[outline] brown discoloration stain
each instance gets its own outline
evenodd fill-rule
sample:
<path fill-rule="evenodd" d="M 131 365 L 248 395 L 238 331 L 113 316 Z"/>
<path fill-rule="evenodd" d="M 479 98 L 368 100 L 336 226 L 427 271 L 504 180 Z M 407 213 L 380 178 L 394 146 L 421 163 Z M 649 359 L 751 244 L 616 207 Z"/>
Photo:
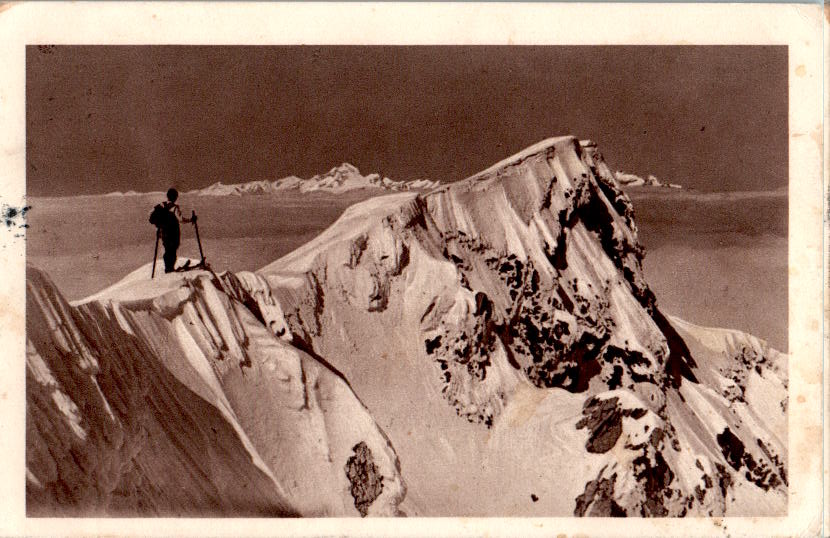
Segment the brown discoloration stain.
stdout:
<path fill-rule="evenodd" d="M 802 422 L 797 431 L 799 433 L 793 448 L 793 454 L 814 454 L 817 446 L 821 446 L 823 432 L 821 425 L 807 425 Z M 791 458 L 796 473 L 803 473 L 811 475 L 815 475 L 821 471 L 820 467 L 821 463 L 820 458 L 812 457 Z"/>
<path fill-rule="evenodd" d="M 795 72 L 796 75 L 803 78 L 806 74 L 806 68 L 804 64 L 801 64 L 796 67 Z"/>
<path fill-rule="evenodd" d="M 26 334 L 25 323 L 25 316 L 23 310 L 9 306 L 6 308 L 0 308 L 0 327 L 4 328 L 4 334 L 15 335 L 21 335 L 21 337 Z M 21 303 L 18 299 L 6 294 L 0 294 L 0 305 L 15 305 Z"/>
<path fill-rule="evenodd" d="M 797 398 L 797 402 L 800 403 L 804 403 L 806 402 L 806 398 L 802 395 L 798 395 Z"/>
<path fill-rule="evenodd" d="M 527 422 L 534 414 L 538 406 L 545 398 L 546 392 L 535 388 L 522 386 L 513 396 L 512 408 L 508 420 L 508 424 L 512 427 L 521 426 Z"/>
<path fill-rule="evenodd" d="M 813 332 L 817 332 L 819 328 L 819 324 L 817 319 L 812 319 L 810 323 L 809 330 Z"/>
<path fill-rule="evenodd" d="M 459 486 L 456 484 L 454 483 L 450 485 L 449 488 L 452 492 L 455 492 L 459 490 Z"/>
<path fill-rule="evenodd" d="M 820 150 L 824 149 L 823 148 L 823 131 L 820 123 L 810 133 L 810 137 L 817 145 Z"/>
<path fill-rule="evenodd" d="M 0 13 L 1 13 L 9 9 L 18 3 L 19 2 L 1 2 L 0 5 Z"/>

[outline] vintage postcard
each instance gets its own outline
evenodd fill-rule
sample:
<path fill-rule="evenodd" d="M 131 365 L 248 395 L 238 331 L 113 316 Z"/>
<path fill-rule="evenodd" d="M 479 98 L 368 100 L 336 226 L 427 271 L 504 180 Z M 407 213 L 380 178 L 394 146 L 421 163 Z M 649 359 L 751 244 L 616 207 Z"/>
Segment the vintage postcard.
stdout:
<path fill-rule="evenodd" d="M 823 402 L 823 14 L 820 5 L 240 3 L 20 3 L 0 10 L 4 77 L 0 78 L 3 305 L 0 317 L 7 369 L 2 379 L 3 535 L 362 535 L 820 536 L 824 531 Z"/>

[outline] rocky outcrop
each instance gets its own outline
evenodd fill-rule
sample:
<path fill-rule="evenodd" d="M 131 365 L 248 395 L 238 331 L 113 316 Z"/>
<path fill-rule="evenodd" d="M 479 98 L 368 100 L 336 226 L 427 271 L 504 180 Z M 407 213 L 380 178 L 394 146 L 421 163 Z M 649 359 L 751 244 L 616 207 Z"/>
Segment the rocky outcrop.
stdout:
<path fill-rule="evenodd" d="M 354 456 L 350 457 L 345 466 L 345 471 L 351 485 L 350 490 L 355 506 L 363 517 L 367 516 L 369 508 L 383 491 L 383 475 L 379 473 L 378 469 L 374 462 L 371 449 L 362 441 L 353 447 Z"/>

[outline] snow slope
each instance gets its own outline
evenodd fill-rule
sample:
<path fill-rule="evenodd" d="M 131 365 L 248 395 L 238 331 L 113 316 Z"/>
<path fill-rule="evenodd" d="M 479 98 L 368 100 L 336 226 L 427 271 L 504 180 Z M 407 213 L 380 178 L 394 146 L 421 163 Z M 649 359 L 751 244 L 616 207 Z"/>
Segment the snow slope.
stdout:
<path fill-rule="evenodd" d="M 28 272 L 27 363 L 27 509 L 31 515 L 78 514 L 189 515 L 358 515 L 359 509 L 352 490 L 366 482 L 346 468 L 359 452 L 370 454 L 370 463 L 382 487 L 360 502 L 364 513 L 394 516 L 405 491 L 394 450 L 344 380 L 323 361 L 292 346 L 286 333 L 279 339 L 272 331 L 280 315 L 257 278 L 249 274 L 244 284 L 235 276 L 199 272 L 162 275 L 150 282 L 148 264 L 117 285 L 72 308 L 42 273 L 31 267 Z M 261 321 L 262 314 L 270 318 L 270 327 Z"/>
<path fill-rule="evenodd" d="M 276 514 L 473 516 L 478 515 L 596 516 L 781 515 L 787 507 L 787 357 L 745 333 L 694 326 L 662 313 L 643 275 L 633 207 L 592 142 L 563 137 L 545 140 L 465 180 L 422 193 L 404 192 L 377 197 L 350 207 L 336 223 L 308 244 L 254 273 L 180 273 L 148 281 L 149 266 L 141 268 L 120 283 L 70 307 L 39 271 L 30 270 L 30 377 L 27 470 L 31 513 L 69 510 L 230 513 L 240 506 Z M 203 461 L 218 437 L 236 456 L 219 466 Z M 193 402 L 200 412 L 171 411 L 142 401 Z M 160 478 L 187 468 L 178 461 L 197 466 L 176 489 Z M 262 492 L 227 506 L 215 498 L 256 487 Z M 133 432 L 128 442 L 111 442 L 108 427 Z M 179 430 L 152 429 L 172 413 Z M 92 461 L 108 460 L 106 481 Z M 64 442 L 59 445 L 42 440 L 53 431 Z M 225 468 L 242 479 L 224 481 Z M 193 438 L 193 452 L 177 440 Z"/>

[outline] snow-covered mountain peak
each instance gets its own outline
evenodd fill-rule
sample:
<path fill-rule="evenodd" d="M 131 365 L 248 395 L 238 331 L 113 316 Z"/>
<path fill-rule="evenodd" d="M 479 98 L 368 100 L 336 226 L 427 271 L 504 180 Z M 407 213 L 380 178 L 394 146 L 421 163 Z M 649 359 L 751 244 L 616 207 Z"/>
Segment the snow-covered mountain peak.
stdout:
<path fill-rule="evenodd" d="M 342 178 L 351 178 L 358 177 L 363 178 L 358 168 L 348 162 L 344 162 L 339 165 L 334 167 L 326 173 L 314 176 L 316 178 L 333 177 Z"/>
<path fill-rule="evenodd" d="M 138 353 L 159 377 L 168 371 L 213 410 L 211 425 L 236 433 L 222 437 L 244 455 L 235 464 L 248 482 L 271 493 L 269 508 L 305 514 L 409 514 L 439 516 L 512 515 L 630 515 L 647 516 L 784 514 L 787 506 L 787 358 L 752 336 L 735 331 L 697 327 L 663 313 L 645 279 L 633 207 L 594 143 L 567 136 L 542 141 L 469 178 L 425 192 L 404 192 L 375 197 L 350 207 L 329 229 L 304 246 L 254 273 L 200 273 L 157 282 L 162 294 L 146 291 L 149 266 L 75 308 L 42 300 L 40 276 L 32 278 L 31 358 L 26 364 L 41 383 L 31 385 L 42 432 L 57 423 L 70 445 L 96 454 L 103 449 L 86 441 L 98 422 L 50 395 L 49 375 L 63 375 L 58 357 L 76 349 L 78 371 L 110 360 L 100 344 L 115 339 L 150 351 Z M 32 450 L 30 490 L 41 499 L 66 480 L 43 453 Z M 137 483 L 165 487 L 142 447 L 137 476 L 115 474 L 109 481 L 132 492 Z M 375 180 L 344 165 L 311 180 L 335 188 Z M 98 387 L 114 409 L 142 412 L 123 403 L 134 395 L 109 378 Z M 211 481 L 194 471 L 193 487 L 210 491 Z M 128 468 L 129 456 L 118 456 L 114 469 Z M 164 401 L 180 397 L 168 391 L 157 398 Z M 173 461 L 187 459 L 172 447 Z M 128 372 L 120 362 L 115 378 Z"/>
<path fill-rule="evenodd" d="M 745 347 L 760 367 L 755 374 L 775 385 L 780 415 L 787 405 L 778 353 L 733 331 L 728 346 L 714 355 L 695 343 L 707 330 L 681 325 L 662 313 L 644 277 L 632 205 L 594 144 L 562 136 L 540 142 L 475 175 L 424 194 L 381 198 L 356 205 L 316 240 L 259 271 L 282 306 L 288 326 L 321 355 L 338 357 L 341 350 L 350 349 L 347 362 L 334 360 L 394 440 L 403 460 L 446 460 L 428 441 L 410 442 L 400 415 L 444 425 L 436 435 L 447 441 L 446 429 L 462 429 L 462 437 L 495 428 L 502 433 L 516 406 L 534 390 L 555 409 L 578 393 L 583 404 L 569 429 L 556 434 L 575 440 L 587 429 L 586 458 L 598 458 L 582 488 L 565 499 L 548 500 L 547 508 L 582 515 L 624 512 L 645 515 L 724 513 L 733 503 L 730 490 L 704 484 L 747 482 L 744 471 L 752 475 L 750 490 L 780 507 L 786 486 L 775 463 L 785 451 L 775 427 L 750 428 L 743 410 L 767 405 L 747 397 L 745 383 L 739 399 L 722 385 L 729 376 L 720 353 L 738 360 Z M 442 475 L 457 476 L 444 467 L 409 472 L 408 483 L 451 513 L 453 505 L 466 514 L 472 507 L 446 495 Z M 698 451 L 699 443 L 724 451 L 733 437 L 752 454 L 745 464 Z M 547 441 L 529 436 L 513 449 L 543 457 Z M 718 402 L 711 408 L 685 406 L 684 397 L 710 391 Z M 463 470 L 486 456 L 466 454 L 450 460 Z M 574 470 L 552 466 L 550 480 L 560 482 Z M 698 421 L 710 422 L 709 412 L 721 417 L 711 429 L 701 429 Z M 455 454 L 467 441 L 448 435 Z M 764 455 L 755 440 L 762 437 L 771 456 Z M 412 379 L 425 393 L 395 380 Z M 423 394 L 441 394 L 443 407 L 430 397 Z M 463 430 L 458 421 L 468 422 L 472 431 Z"/>

